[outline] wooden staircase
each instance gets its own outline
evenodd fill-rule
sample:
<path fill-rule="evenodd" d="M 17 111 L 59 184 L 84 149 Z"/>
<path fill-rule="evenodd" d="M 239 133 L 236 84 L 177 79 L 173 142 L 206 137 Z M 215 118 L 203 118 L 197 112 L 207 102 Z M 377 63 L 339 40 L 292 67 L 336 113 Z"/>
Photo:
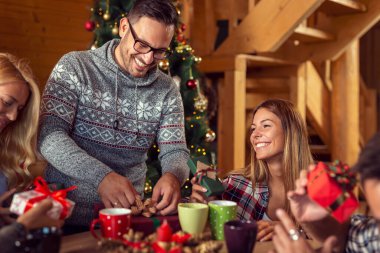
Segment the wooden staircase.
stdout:
<path fill-rule="evenodd" d="M 351 164 L 355 162 L 361 147 L 377 129 L 376 104 L 376 92 L 367 88 L 359 74 L 358 39 L 380 19 L 380 0 L 374 0 L 198 0 L 193 0 L 193 16 L 191 26 L 191 45 L 203 59 L 199 67 L 214 83 L 218 83 L 218 166 L 225 171 L 245 166 L 250 153 L 247 149 L 247 127 L 252 119 L 252 108 L 263 100 L 274 97 L 288 99 L 294 103 L 308 124 L 312 149 L 317 159 L 341 159 Z M 217 25 L 221 20 L 228 24 L 222 31 Z"/>

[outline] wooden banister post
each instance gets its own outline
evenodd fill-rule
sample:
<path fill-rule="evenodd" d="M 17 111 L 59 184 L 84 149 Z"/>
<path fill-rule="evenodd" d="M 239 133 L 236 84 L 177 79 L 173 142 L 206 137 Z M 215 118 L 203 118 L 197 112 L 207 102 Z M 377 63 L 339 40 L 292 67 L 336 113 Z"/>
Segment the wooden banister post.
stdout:
<path fill-rule="evenodd" d="M 347 49 L 337 60 L 333 62 L 332 69 L 332 81 L 333 85 L 332 94 L 332 116 L 331 121 L 332 131 L 331 140 L 332 159 L 340 159 L 352 166 L 356 161 L 360 151 L 359 142 L 359 90 L 360 86 L 359 59 L 359 50 L 358 41 L 354 41 Z"/>
<path fill-rule="evenodd" d="M 246 130 L 245 128 L 246 120 L 245 110 L 246 106 L 246 59 L 242 56 L 235 56 L 235 69 L 233 70 L 225 71 L 224 81 L 218 88 L 219 107 L 218 118 L 218 142 L 218 166 L 220 169 L 220 174 L 224 175 L 229 171 L 234 169 L 243 168 L 245 165 L 245 152 Z"/>

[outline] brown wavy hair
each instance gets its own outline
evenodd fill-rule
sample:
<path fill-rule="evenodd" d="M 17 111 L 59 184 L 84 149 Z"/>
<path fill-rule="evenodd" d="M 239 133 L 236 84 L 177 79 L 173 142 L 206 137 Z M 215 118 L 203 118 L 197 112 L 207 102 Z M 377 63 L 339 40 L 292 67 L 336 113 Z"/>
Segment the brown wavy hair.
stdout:
<path fill-rule="evenodd" d="M 295 190 L 295 181 L 299 176 L 301 170 L 306 169 L 313 161 L 308 142 L 308 135 L 306 125 L 301 116 L 292 103 L 286 100 L 278 99 L 269 99 L 261 103 L 254 109 L 252 119 L 254 117 L 258 110 L 264 108 L 275 114 L 280 119 L 284 135 L 284 148 L 282 162 L 284 171 L 283 175 L 285 194 L 290 190 Z M 254 189 L 256 184 L 257 183 L 267 183 L 270 175 L 267 163 L 263 160 L 259 160 L 256 158 L 256 154 L 253 148 L 251 148 L 251 163 L 244 169 L 232 171 L 228 174 L 241 174 L 246 177 L 251 179 Z M 285 210 L 291 215 L 289 203 L 285 195 Z"/>
<path fill-rule="evenodd" d="M 6 83 L 19 82 L 23 82 L 27 84 L 29 88 L 30 94 L 26 104 L 19 113 L 16 120 L 5 127 L 0 134 L 0 171 L 6 176 L 8 183 L 8 187 L 12 188 L 16 187 L 20 189 L 24 188 L 31 183 L 32 177 L 29 167 L 42 161 L 41 156 L 37 154 L 36 139 L 38 124 L 40 101 L 40 91 L 34 79 L 31 69 L 25 60 L 22 60 L 8 53 L 0 53 L 0 86 Z"/>

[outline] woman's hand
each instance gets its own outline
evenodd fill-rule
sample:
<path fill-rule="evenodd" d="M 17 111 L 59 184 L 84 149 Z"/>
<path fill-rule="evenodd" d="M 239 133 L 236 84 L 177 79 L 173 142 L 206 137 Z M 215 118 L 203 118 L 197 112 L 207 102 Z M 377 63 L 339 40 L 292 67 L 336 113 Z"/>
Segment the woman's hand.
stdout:
<path fill-rule="evenodd" d="M 280 219 L 281 223 L 277 224 L 274 229 L 275 233 L 273 237 L 273 243 L 276 251 L 271 251 L 271 253 L 292 253 L 299 252 L 308 253 L 312 253 L 316 252 L 309 244 L 305 238 L 300 235 L 295 225 L 288 215 L 284 210 L 280 209 L 276 211 L 276 213 L 278 218 Z M 319 253 L 329 253 L 333 252 L 333 248 L 336 243 L 336 237 L 331 236 L 324 242 L 322 247 Z"/>
<path fill-rule="evenodd" d="M 10 217 L 11 212 L 10 212 L 9 208 L 7 208 L 3 207 L 3 202 L 11 196 L 16 190 L 17 189 L 12 189 L 8 191 L 3 193 L 0 197 L 0 219 L 3 220 L 5 224 L 9 224 L 15 221 L 16 220 Z"/>
<path fill-rule="evenodd" d="M 279 222 L 273 221 L 259 220 L 258 222 L 257 220 L 258 230 L 257 236 L 256 239 L 258 241 L 262 241 L 260 242 L 272 240 L 273 235 L 274 231 L 274 226 Z"/>
<path fill-rule="evenodd" d="M 190 201 L 193 202 L 207 203 L 208 201 L 208 200 L 204 193 L 208 190 L 197 183 L 197 179 L 198 178 L 194 177 L 191 179 L 192 187 L 192 192 L 190 197 Z"/>
<path fill-rule="evenodd" d="M 22 215 L 18 217 L 17 221 L 25 226 L 26 230 L 29 230 L 44 227 L 60 227 L 63 225 L 63 221 L 59 220 L 53 219 L 47 216 L 47 212 L 52 208 L 52 201 L 48 199 L 45 199 L 36 205 L 32 207 L 32 208 Z"/>
<path fill-rule="evenodd" d="M 296 189 L 292 191 L 289 191 L 287 195 L 288 197 L 292 213 L 298 222 L 302 223 L 307 222 L 313 222 L 321 220 L 329 215 L 328 211 L 324 208 L 312 200 L 307 194 L 306 188 L 308 180 L 307 179 L 307 170 L 302 170 L 300 174 L 300 178 L 296 180 Z M 309 165 L 309 172 L 315 168 L 315 165 Z"/>

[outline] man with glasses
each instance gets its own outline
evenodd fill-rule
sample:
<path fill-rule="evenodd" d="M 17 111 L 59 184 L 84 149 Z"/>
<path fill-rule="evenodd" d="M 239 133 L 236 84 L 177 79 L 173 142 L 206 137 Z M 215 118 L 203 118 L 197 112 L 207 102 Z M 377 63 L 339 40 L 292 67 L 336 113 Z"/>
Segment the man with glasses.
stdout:
<path fill-rule="evenodd" d="M 100 203 L 107 207 L 120 207 L 129 208 L 135 201 L 136 196 L 143 194 L 145 180 L 147 152 L 156 139 L 160 152 L 159 157 L 162 168 L 162 176 L 154 187 L 152 199 L 155 203 L 159 214 L 165 215 L 175 212 L 180 198 L 180 187 L 188 176 L 189 170 L 186 164 L 189 157 L 185 139 L 183 106 L 179 90 L 169 76 L 158 70 L 157 63 L 171 54 L 168 48 L 174 34 L 178 18 L 177 11 L 170 0 L 137 0 L 128 15 L 120 21 L 119 32 L 121 39 L 115 39 L 95 50 L 80 52 L 72 52 L 62 57 L 55 67 L 48 81 L 43 96 L 40 134 L 38 143 L 40 151 L 48 162 L 45 176 L 49 182 L 63 183 L 64 187 L 78 185 L 78 190 L 69 193 L 69 198 L 76 202 L 76 207 L 71 218 L 65 224 L 87 228 L 97 211 Z M 75 226 L 76 231 L 82 229 Z"/>

